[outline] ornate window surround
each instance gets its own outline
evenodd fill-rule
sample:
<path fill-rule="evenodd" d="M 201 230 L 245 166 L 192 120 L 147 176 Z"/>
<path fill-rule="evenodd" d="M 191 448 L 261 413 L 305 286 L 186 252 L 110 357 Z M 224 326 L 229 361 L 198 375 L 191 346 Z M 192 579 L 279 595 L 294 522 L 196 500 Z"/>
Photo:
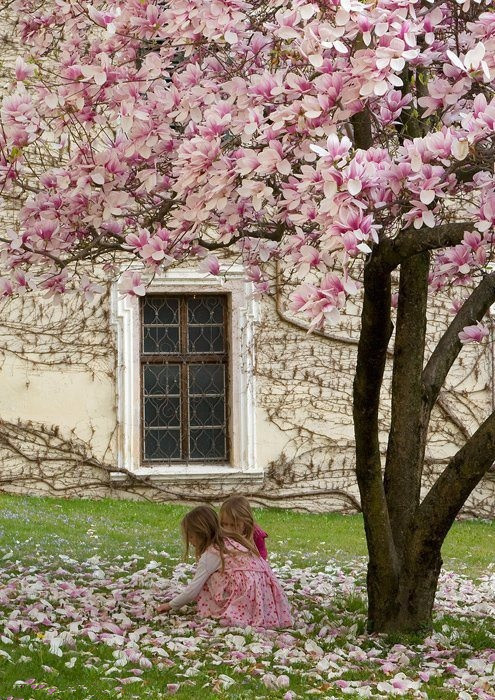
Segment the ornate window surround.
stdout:
<path fill-rule="evenodd" d="M 256 461 L 256 401 L 254 369 L 254 325 L 258 315 L 258 303 L 252 298 L 252 285 L 246 281 L 243 267 L 237 264 L 223 266 L 218 277 L 206 275 L 197 269 L 177 267 L 155 276 L 149 283 L 148 291 L 155 294 L 220 293 L 230 296 L 230 366 L 231 386 L 230 391 L 231 457 L 229 465 L 199 464 L 159 464 L 151 466 L 141 464 L 140 393 L 140 352 L 139 298 L 123 296 L 118 292 L 118 281 L 113 285 L 111 301 L 112 321 L 116 328 L 117 352 L 117 378 L 118 466 L 140 476 L 145 476 L 154 480 L 167 482 L 208 480 L 221 482 L 240 481 L 259 482 L 264 476 Z M 124 480 L 126 475 L 115 471 L 111 476 L 114 481 Z"/>

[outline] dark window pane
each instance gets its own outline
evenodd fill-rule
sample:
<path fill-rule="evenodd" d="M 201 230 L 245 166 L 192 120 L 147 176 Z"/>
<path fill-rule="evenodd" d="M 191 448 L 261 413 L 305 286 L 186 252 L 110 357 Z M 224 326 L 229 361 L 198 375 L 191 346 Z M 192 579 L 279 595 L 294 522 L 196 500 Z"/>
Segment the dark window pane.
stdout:
<path fill-rule="evenodd" d="M 224 365 L 218 364 L 204 364 L 200 365 L 190 365 L 189 370 L 189 395 L 202 395 L 207 394 L 220 395 L 224 395 Z"/>
<path fill-rule="evenodd" d="M 173 325 L 179 323 L 178 316 L 179 301 L 177 298 L 163 297 L 145 297 L 143 300 L 143 321 L 145 325 Z"/>
<path fill-rule="evenodd" d="M 188 324 L 223 324 L 223 320 L 224 298 L 216 296 L 203 296 L 205 297 L 188 298 Z"/>
<path fill-rule="evenodd" d="M 180 430 L 160 429 L 145 429 L 144 436 L 145 447 L 144 452 L 145 459 L 152 460 L 163 460 L 180 458 Z"/>
<path fill-rule="evenodd" d="M 194 353 L 208 353 L 223 352 L 224 348 L 224 330 L 223 326 L 189 326 L 188 331 L 188 351 Z"/>
<path fill-rule="evenodd" d="M 225 324 L 226 296 L 199 296 L 185 295 L 181 296 L 146 296 L 141 303 L 142 327 L 141 331 L 142 395 L 143 456 L 148 462 L 195 461 L 225 462 L 228 458 L 227 439 L 227 419 L 228 409 L 226 395 L 227 367 L 221 355 L 216 362 L 213 353 L 224 353 L 227 345 Z M 160 356 L 160 363 L 151 362 L 146 356 L 150 354 Z"/>
<path fill-rule="evenodd" d="M 179 365 L 143 365 L 143 382 L 145 395 L 163 395 L 168 396 L 172 395 L 179 396 Z"/>
<path fill-rule="evenodd" d="M 191 459 L 195 459 L 218 460 L 226 458 L 226 448 L 225 431 L 222 429 L 203 429 L 191 428 L 190 433 L 190 455 Z"/>
<path fill-rule="evenodd" d="M 179 353 L 179 326 L 143 326 L 143 352 L 150 354 L 173 353 Z"/>
<path fill-rule="evenodd" d="M 170 398 L 160 397 L 145 397 L 144 401 L 145 413 L 145 427 L 180 427 L 180 401 L 179 397 Z"/>
<path fill-rule="evenodd" d="M 225 422 L 225 414 L 224 397 L 209 397 L 191 396 L 189 403 L 189 421 L 191 426 L 217 426 L 222 427 Z"/>

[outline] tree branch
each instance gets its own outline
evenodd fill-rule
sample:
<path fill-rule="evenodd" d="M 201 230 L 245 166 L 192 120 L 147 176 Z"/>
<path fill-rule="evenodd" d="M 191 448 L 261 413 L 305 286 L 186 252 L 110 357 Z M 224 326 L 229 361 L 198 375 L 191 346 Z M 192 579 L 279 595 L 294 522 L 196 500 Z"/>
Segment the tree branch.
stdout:
<path fill-rule="evenodd" d="M 353 127 L 354 143 L 356 148 L 366 150 L 372 147 L 373 143 L 373 137 L 371 125 L 371 117 L 367 109 L 357 113 L 351 117 L 351 122 Z"/>
<path fill-rule="evenodd" d="M 385 490 L 393 535 L 398 552 L 403 551 L 403 547 L 420 500 L 422 465 L 421 433 L 422 405 L 422 378 L 426 333 L 426 318 L 428 294 L 429 252 L 424 252 L 401 263 L 392 380 L 392 410 L 384 480 Z"/>
<path fill-rule="evenodd" d="M 241 231 L 241 233 L 227 242 L 206 241 L 203 239 L 198 239 L 198 244 L 210 251 L 213 251 L 223 249 L 227 249 L 234 245 L 241 240 L 245 238 L 250 238 L 280 242 L 285 232 L 285 223 L 279 222 L 273 227 L 273 231 L 267 228 L 259 231 Z"/>
<path fill-rule="evenodd" d="M 481 282 L 474 290 L 465 302 L 440 339 L 425 367 L 423 373 L 423 392 L 430 411 L 435 402 L 449 372 L 462 347 L 458 335 L 464 327 L 480 321 L 495 301 L 495 272 L 485 275 Z"/>
<path fill-rule="evenodd" d="M 392 270 L 396 268 L 405 260 L 420 253 L 428 251 L 456 245 L 462 242 L 465 232 L 473 229 L 473 222 L 456 222 L 438 226 L 434 228 L 423 227 L 419 229 L 409 228 L 401 232 L 393 239 L 386 239 L 379 243 L 373 252 L 373 258 L 387 269 Z"/>
<path fill-rule="evenodd" d="M 282 285 L 279 260 L 276 260 L 275 265 L 276 270 L 275 279 L 275 311 L 279 319 L 285 324 L 304 331 L 309 334 L 309 324 L 295 318 L 289 317 L 283 309 L 281 289 Z M 332 340 L 340 343 L 357 346 L 358 344 L 358 337 L 342 336 L 337 333 L 331 333 L 325 330 L 312 329 L 311 335 L 328 340 Z"/>
<path fill-rule="evenodd" d="M 442 543 L 458 513 L 473 490 L 493 464 L 495 457 L 495 411 L 484 422 L 465 444 L 451 459 L 448 464 L 423 501 L 417 513 L 416 524 L 418 535 L 423 541 L 438 545 Z"/>
<path fill-rule="evenodd" d="M 388 580 L 392 583 L 396 578 L 398 571 L 397 557 L 392 534 L 382 477 L 378 425 L 380 395 L 387 354 L 387 348 L 392 330 L 390 315 L 391 303 L 391 283 L 390 274 L 378 268 L 371 261 L 364 269 L 364 295 L 362 315 L 362 329 L 359 341 L 353 392 L 353 408 L 356 448 L 356 474 L 361 496 L 366 534 L 371 558 L 370 566 L 378 566 L 381 571 L 389 574 Z"/>

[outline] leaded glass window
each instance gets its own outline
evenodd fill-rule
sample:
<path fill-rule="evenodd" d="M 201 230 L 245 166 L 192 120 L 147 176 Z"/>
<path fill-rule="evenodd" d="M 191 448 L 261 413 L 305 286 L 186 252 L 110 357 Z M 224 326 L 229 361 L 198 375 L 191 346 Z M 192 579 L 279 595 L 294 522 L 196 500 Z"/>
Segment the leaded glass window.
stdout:
<path fill-rule="evenodd" d="M 227 392 L 228 388 L 227 322 L 227 299 L 225 295 L 151 296 L 143 297 L 141 304 L 141 346 L 143 457 L 145 462 L 225 462 L 229 459 L 228 450 Z"/>

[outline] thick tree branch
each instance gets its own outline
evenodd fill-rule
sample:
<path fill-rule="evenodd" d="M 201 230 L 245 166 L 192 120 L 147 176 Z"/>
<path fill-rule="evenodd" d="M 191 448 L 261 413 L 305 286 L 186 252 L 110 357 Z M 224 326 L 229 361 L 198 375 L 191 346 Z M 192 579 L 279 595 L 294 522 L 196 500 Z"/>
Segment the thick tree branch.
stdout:
<path fill-rule="evenodd" d="M 208 241 L 204 239 L 198 239 L 198 244 L 210 251 L 225 249 L 228 249 L 244 238 L 253 238 L 263 240 L 275 241 L 277 242 L 281 240 L 286 230 L 285 224 L 279 222 L 270 229 L 266 226 L 263 230 L 255 231 L 242 231 L 237 235 L 227 242 Z"/>
<path fill-rule="evenodd" d="M 426 333 L 426 318 L 428 294 L 429 254 L 426 252 L 408 259 L 401 264 L 392 379 L 392 400 L 391 421 L 384 479 L 385 489 L 392 530 L 397 549 L 402 552 L 413 519 L 420 500 L 422 465 L 421 435 L 422 401 L 422 378 Z"/>
<path fill-rule="evenodd" d="M 458 335 L 465 326 L 473 324 L 481 320 L 495 301 L 495 272 L 485 275 L 481 282 L 470 295 L 454 318 L 441 338 L 429 359 L 423 371 L 423 390 L 427 404 L 430 410 L 434 404 L 449 372 L 462 347 Z"/>
<path fill-rule="evenodd" d="M 404 230 L 393 239 L 385 239 L 374 249 L 373 256 L 375 261 L 390 270 L 397 268 L 403 261 L 417 254 L 428 251 L 456 245 L 462 242 L 465 232 L 473 230 L 473 222 L 466 221 L 446 224 L 431 228 L 424 227 L 420 229 L 409 228 Z"/>
<path fill-rule="evenodd" d="M 352 125 L 354 144 L 356 148 L 366 150 L 372 147 L 374 142 L 372 126 L 372 121 L 371 114 L 368 108 L 364 108 L 352 116 L 350 120 Z M 354 46 L 354 50 L 366 50 L 366 46 L 364 42 L 362 34 L 358 33 L 355 40 Z"/>
<path fill-rule="evenodd" d="M 353 407 L 356 449 L 356 474 L 361 496 L 366 534 L 371 557 L 369 573 L 369 581 L 374 577 L 371 568 L 378 566 L 381 572 L 387 572 L 387 577 L 392 585 L 398 571 L 398 563 L 389 518 L 382 477 L 378 425 L 380 394 L 387 354 L 387 348 L 392 330 L 390 315 L 391 302 L 391 284 L 390 275 L 375 267 L 372 262 L 364 270 L 364 295 L 362 315 L 362 329 L 359 341 L 353 392 L 354 398 Z"/>
<path fill-rule="evenodd" d="M 371 122 L 371 117 L 368 110 L 364 110 L 351 117 L 351 121 L 353 129 L 354 141 L 354 147 L 365 150 L 371 148 L 373 144 L 373 138 Z"/>
<path fill-rule="evenodd" d="M 484 422 L 459 451 L 452 458 L 421 504 L 417 514 L 417 536 L 425 543 L 439 546 L 443 541 L 461 508 L 472 491 L 491 467 L 495 459 L 495 411 Z"/>

